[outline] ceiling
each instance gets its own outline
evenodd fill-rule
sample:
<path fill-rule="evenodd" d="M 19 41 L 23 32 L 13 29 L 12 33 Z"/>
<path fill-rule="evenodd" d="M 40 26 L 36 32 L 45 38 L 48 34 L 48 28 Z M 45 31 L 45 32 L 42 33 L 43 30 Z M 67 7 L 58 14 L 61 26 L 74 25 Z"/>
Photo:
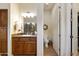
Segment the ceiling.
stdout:
<path fill-rule="evenodd" d="M 56 3 L 50 3 L 46 4 L 45 2 L 44 6 L 44 10 L 47 11 L 51 11 L 55 4 Z"/>

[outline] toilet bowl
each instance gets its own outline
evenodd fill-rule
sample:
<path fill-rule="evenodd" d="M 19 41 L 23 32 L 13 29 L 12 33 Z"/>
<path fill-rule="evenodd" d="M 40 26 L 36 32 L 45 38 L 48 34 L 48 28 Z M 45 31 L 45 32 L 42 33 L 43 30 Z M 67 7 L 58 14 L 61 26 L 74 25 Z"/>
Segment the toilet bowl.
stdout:
<path fill-rule="evenodd" d="M 48 47 L 48 42 L 49 44 L 48 36 L 46 34 L 44 37 L 44 44 L 47 49 Z"/>

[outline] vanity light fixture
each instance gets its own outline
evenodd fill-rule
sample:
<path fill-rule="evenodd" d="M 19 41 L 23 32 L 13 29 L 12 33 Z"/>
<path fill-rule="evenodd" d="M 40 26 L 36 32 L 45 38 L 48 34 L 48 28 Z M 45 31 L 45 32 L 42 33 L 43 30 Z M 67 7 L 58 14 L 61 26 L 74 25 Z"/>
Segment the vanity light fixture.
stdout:
<path fill-rule="evenodd" d="M 30 24 L 28 21 L 27 24 Z"/>
<path fill-rule="evenodd" d="M 47 5 L 50 3 L 45 3 Z"/>
<path fill-rule="evenodd" d="M 33 25 L 36 25 L 34 24 L 36 23 L 32 22 Z"/>
<path fill-rule="evenodd" d="M 26 13 L 22 13 L 22 15 L 24 18 L 29 17 L 27 18 L 32 18 L 36 16 L 36 14 L 35 13 L 27 12 Z"/>

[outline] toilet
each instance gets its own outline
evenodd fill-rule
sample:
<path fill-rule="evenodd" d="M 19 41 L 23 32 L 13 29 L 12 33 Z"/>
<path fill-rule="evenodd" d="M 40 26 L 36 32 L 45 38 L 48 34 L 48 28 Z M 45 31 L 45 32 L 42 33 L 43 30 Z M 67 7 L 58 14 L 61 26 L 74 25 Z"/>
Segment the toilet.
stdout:
<path fill-rule="evenodd" d="M 46 35 L 44 35 L 44 42 L 45 48 L 48 48 L 48 42 L 49 44 L 48 36 Z"/>

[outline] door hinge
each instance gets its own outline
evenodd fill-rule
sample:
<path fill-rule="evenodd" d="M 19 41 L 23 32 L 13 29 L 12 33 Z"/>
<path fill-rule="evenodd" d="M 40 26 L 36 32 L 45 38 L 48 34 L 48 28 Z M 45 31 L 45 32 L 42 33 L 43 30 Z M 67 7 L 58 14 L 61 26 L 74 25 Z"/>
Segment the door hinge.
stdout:
<path fill-rule="evenodd" d="M 73 38 L 73 36 L 70 36 L 70 38 Z"/>
<path fill-rule="evenodd" d="M 60 49 L 59 47 L 59 51 L 60 53 Z"/>
<path fill-rule="evenodd" d="M 61 8 L 60 5 L 59 8 Z"/>
<path fill-rule="evenodd" d="M 61 34 L 59 34 L 59 37 L 61 37 Z"/>

